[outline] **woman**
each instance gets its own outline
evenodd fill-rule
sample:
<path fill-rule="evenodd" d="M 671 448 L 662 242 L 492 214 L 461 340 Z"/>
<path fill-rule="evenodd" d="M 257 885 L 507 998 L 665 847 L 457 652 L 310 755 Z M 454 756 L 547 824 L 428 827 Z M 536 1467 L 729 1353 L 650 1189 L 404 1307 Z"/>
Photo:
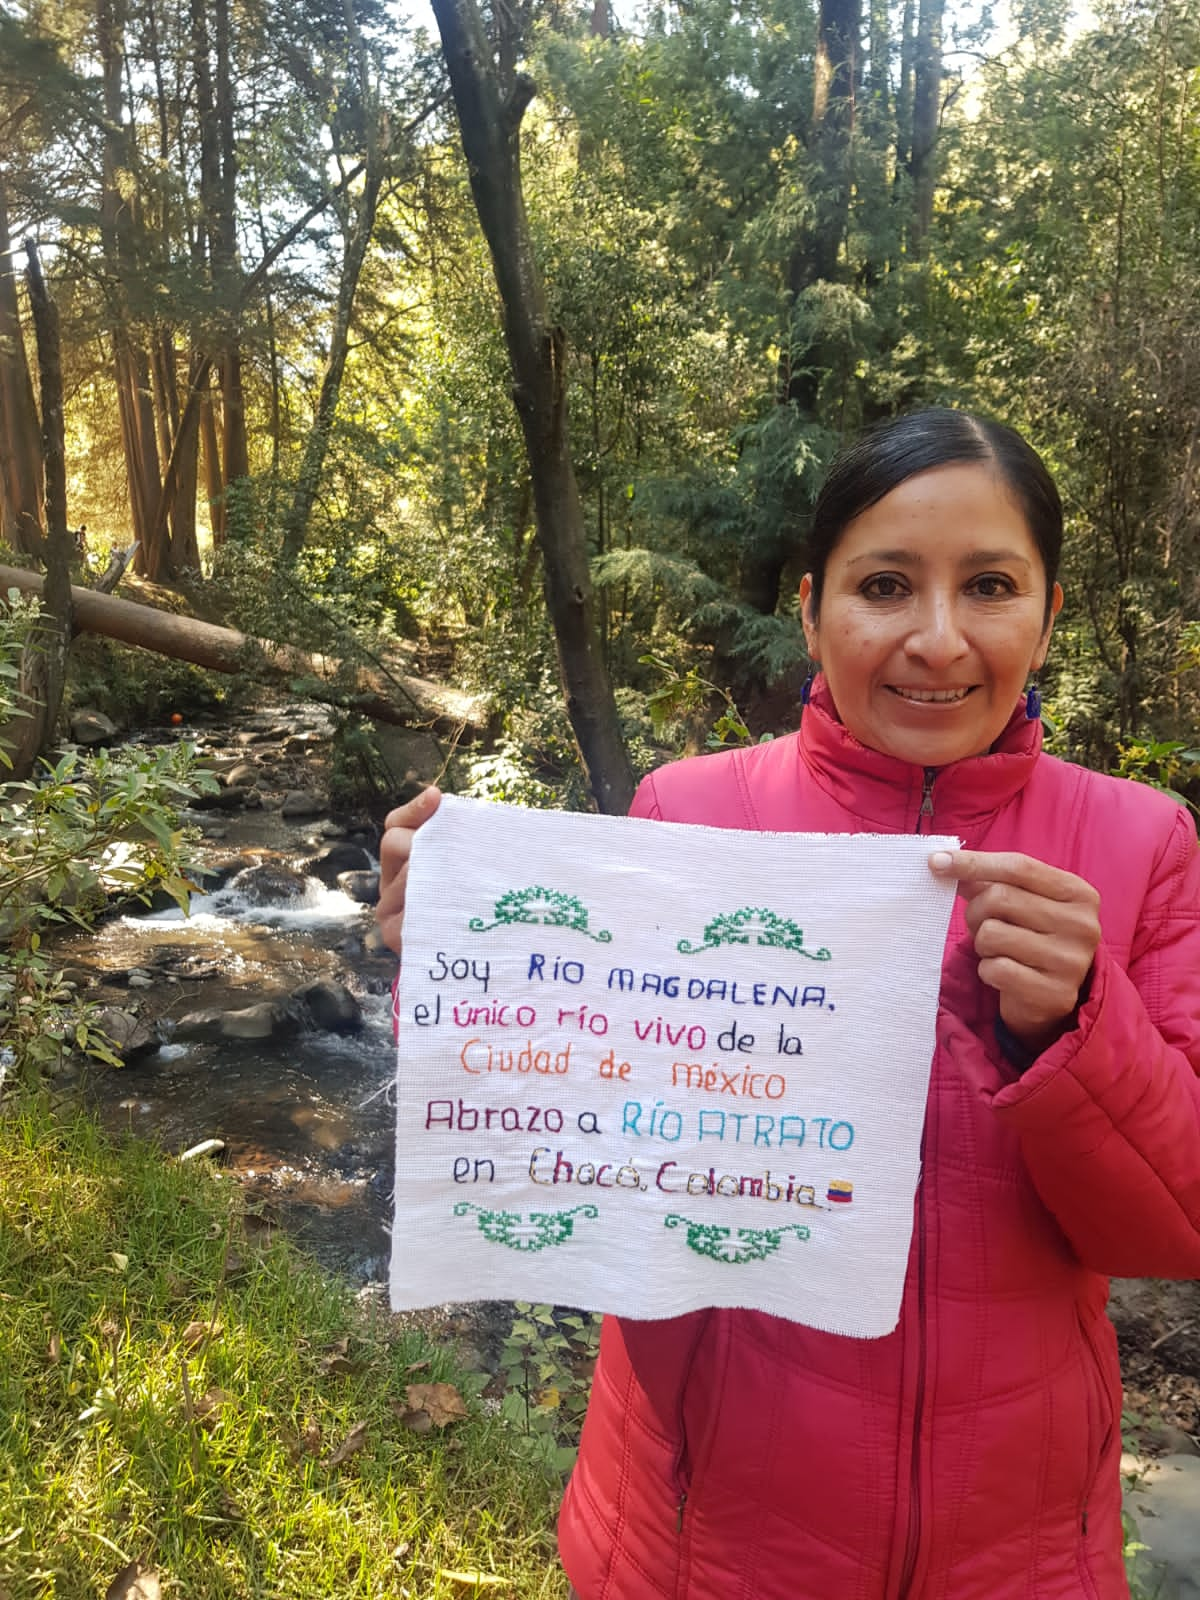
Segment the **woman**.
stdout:
<path fill-rule="evenodd" d="M 638 789 L 636 815 L 754 830 L 958 834 L 965 848 L 930 859 L 960 887 L 946 947 L 913 1240 L 899 1326 L 882 1340 L 839 1338 L 751 1311 L 709 1310 L 661 1323 L 607 1320 L 583 1440 L 559 1526 L 564 1565 L 582 1600 L 1114 1600 L 1124 1594 L 1119 1480 L 1121 1389 L 1114 1334 L 1105 1312 L 1108 1275 L 1200 1276 L 1200 858 L 1190 817 L 1164 795 L 1043 756 L 1035 682 L 1063 596 L 1056 580 L 1063 522 L 1059 497 L 1039 457 L 1008 428 L 940 409 L 902 418 L 866 436 L 836 460 L 816 507 L 802 601 L 808 650 L 820 669 L 796 736 L 661 768 Z M 430 791 L 388 818 L 380 920 L 397 948 L 411 833 L 437 804 Z"/>

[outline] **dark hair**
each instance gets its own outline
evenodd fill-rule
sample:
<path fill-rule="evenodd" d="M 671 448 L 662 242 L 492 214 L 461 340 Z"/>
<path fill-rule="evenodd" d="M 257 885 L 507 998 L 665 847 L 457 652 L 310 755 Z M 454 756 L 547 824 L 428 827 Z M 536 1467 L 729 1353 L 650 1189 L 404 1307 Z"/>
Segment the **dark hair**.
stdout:
<path fill-rule="evenodd" d="M 835 456 L 816 501 L 807 546 L 814 614 L 819 612 L 826 566 L 848 524 L 912 476 L 950 464 L 976 462 L 993 465 L 1022 510 L 1045 568 L 1048 617 L 1061 554 L 1063 514 L 1059 493 L 1041 458 L 1017 432 L 1002 424 L 959 410 L 932 408 L 886 421 L 871 428 Z"/>

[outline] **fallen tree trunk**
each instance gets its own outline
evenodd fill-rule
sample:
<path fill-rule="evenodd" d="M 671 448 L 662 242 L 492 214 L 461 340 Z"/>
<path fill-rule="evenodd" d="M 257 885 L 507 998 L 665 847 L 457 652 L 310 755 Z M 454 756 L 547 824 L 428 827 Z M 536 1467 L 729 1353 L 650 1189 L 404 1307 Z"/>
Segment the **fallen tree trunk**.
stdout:
<path fill-rule="evenodd" d="M 477 698 L 418 677 L 354 668 L 334 658 L 259 639 L 237 631 L 164 611 L 75 585 L 71 590 L 74 627 L 226 674 L 250 674 L 272 682 L 290 682 L 298 677 L 315 681 L 303 691 L 310 696 L 348 707 L 380 721 L 398 725 L 419 725 L 445 732 L 484 727 L 487 707 Z M 0 598 L 11 588 L 40 595 L 43 587 L 42 575 L 24 569 L 0 566 Z"/>

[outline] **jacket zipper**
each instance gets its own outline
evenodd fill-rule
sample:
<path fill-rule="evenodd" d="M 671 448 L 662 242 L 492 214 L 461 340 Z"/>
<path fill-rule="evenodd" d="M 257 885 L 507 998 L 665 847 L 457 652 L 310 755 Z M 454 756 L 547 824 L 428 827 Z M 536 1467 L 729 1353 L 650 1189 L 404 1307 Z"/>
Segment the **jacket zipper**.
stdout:
<path fill-rule="evenodd" d="M 923 792 L 915 830 L 918 834 L 931 832 L 934 812 L 933 799 L 933 787 L 937 774 L 937 768 L 927 767 L 924 771 Z"/>
<path fill-rule="evenodd" d="M 679 1434 L 679 1445 L 676 1455 L 674 1473 L 676 1485 L 680 1496 L 677 1504 L 676 1533 L 682 1536 L 685 1510 L 690 1487 L 691 1460 L 685 1421 L 685 1401 L 687 1387 L 701 1341 L 710 1319 L 706 1316 L 699 1319 L 699 1326 L 690 1346 L 680 1382 L 677 1406 L 677 1422 Z"/>

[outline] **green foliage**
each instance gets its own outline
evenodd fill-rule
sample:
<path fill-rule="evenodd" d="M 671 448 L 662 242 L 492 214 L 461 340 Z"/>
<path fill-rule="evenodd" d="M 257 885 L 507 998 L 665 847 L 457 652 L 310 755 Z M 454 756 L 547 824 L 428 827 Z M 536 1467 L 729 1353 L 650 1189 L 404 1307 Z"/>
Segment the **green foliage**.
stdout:
<path fill-rule="evenodd" d="M 212 672 L 190 663 L 156 655 L 148 651 L 97 638 L 84 638 L 73 646 L 66 698 L 70 708 L 90 707 L 104 712 L 120 725 L 132 727 L 164 722 L 177 712 L 187 721 L 199 715 L 213 715 L 233 711 L 246 702 L 249 685 L 243 677 Z"/>
<path fill-rule="evenodd" d="M 518 1446 L 527 1457 L 565 1476 L 574 1465 L 599 1342 L 601 1318 L 597 1315 L 517 1301 L 516 1316 L 505 1340 L 499 1365 L 505 1385 L 501 1403 L 502 1413 L 517 1431 Z"/>
<path fill-rule="evenodd" d="M 34 780 L 0 782 L 0 930 L 5 942 L 0 954 L 0 1036 L 5 1040 L 5 1067 L 21 1078 L 35 1077 L 71 1047 L 119 1065 L 94 1022 L 94 1009 L 76 1001 L 44 945 L 45 935 L 66 921 L 87 925 L 112 899 L 147 899 L 160 888 L 186 907 L 191 886 L 186 876 L 188 838 L 178 825 L 178 808 L 198 790 L 215 788 L 215 779 L 196 770 L 190 745 L 83 755 L 73 750 L 43 767 Z M 37 608 L 13 606 L 0 611 L 0 726 L 15 712 L 15 669 L 24 636 Z"/>
<path fill-rule="evenodd" d="M 661 739 L 678 738 L 683 727 L 699 718 L 711 723 L 705 739 L 706 749 L 715 750 L 728 746 L 755 742 L 731 694 L 703 677 L 694 666 L 681 673 L 668 662 L 647 654 L 640 661 L 663 675 L 663 683 L 647 697 L 647 707 L 656 735 Z M 768 740 L 773 736 L 766 734 L 760 742 Z"/>
<path fill-rule="evenodd" d="M 1200 808 L 1179 791 L 1176 785 L 1198 775 L 1196 768 L 1200 768 L 1200 750 L 1187 748 L 1182 741 L 1148 741 L 1132 741 L 1119 747 L 1116 775 L 1141 781 L 1159 789 L 1200 815 Z"/>

